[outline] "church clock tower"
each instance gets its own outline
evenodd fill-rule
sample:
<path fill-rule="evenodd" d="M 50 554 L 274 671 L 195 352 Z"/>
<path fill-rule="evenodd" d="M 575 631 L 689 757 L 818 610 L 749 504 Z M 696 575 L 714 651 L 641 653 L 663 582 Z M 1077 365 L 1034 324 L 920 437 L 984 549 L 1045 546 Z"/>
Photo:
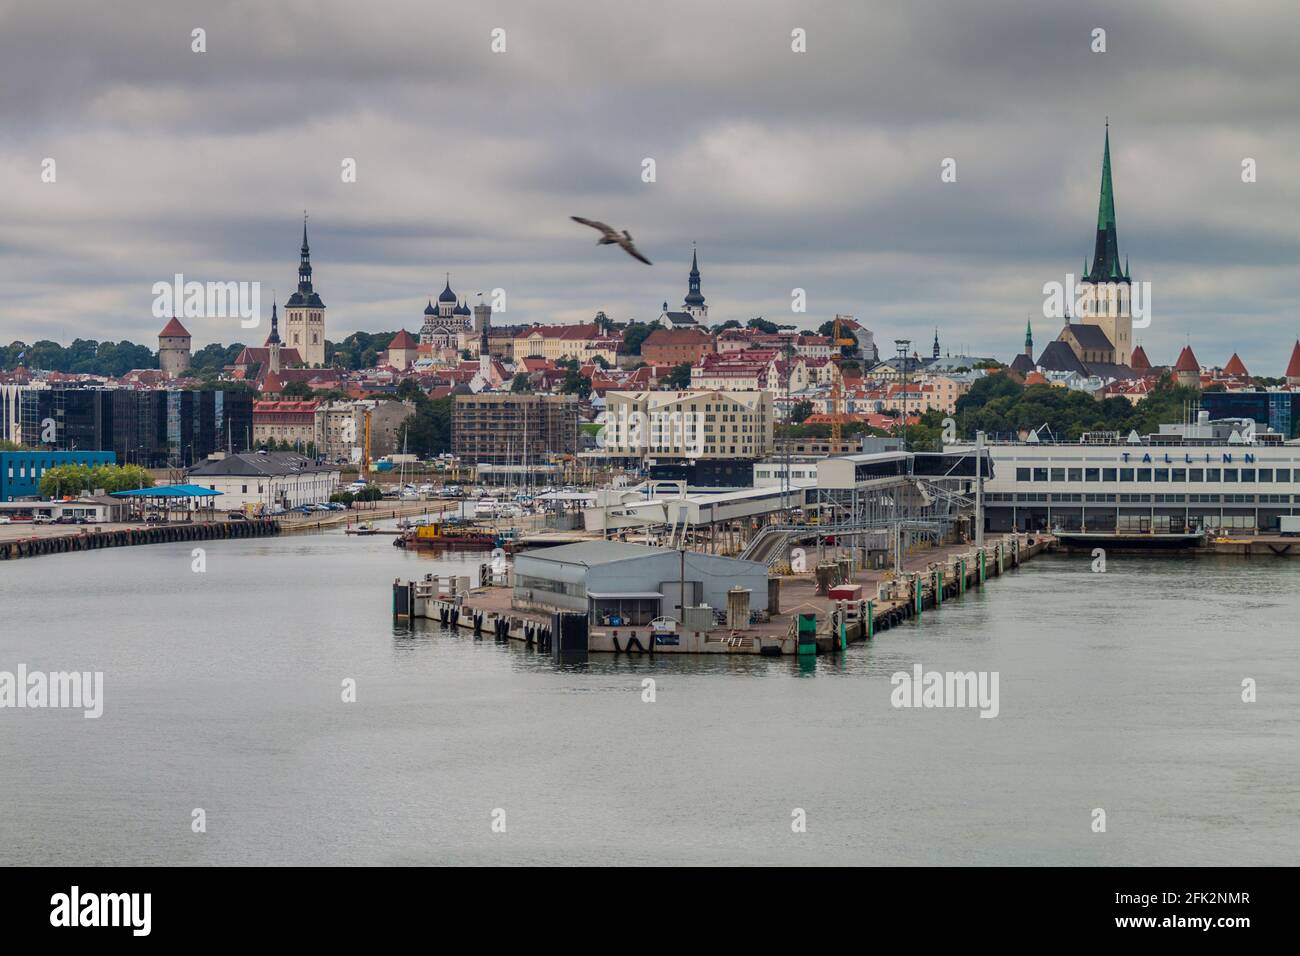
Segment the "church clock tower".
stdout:
<path fill-rule="evenodd" d="M 324 317 L 325 305 L 318 294 L 313 291 L 312 273 L 305 215 L 300 253 L 299 279 L 297 290 L 287 301 L 284 319 L 285 335 L 284 345 L 289 348 L 296 348 L 306 367 L 325 367 L 325 338 Z"/>

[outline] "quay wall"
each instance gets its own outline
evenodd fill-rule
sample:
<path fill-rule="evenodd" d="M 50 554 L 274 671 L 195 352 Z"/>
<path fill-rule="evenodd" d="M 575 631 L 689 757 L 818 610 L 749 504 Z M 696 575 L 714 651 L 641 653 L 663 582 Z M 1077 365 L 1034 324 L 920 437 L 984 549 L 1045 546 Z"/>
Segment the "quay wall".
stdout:
<path fill-rule="evenodd" d="M 53 554 L 96 550 L 106 548 L 153 544 L 270 536 L 280 534 L 280 522 L 270 519 L 257 520 L 210 522 L 107 530 L 97 529 L 84 529 L 74 534 L 24 538 L 0 541 L 0 561 L 43 556 Z"/>

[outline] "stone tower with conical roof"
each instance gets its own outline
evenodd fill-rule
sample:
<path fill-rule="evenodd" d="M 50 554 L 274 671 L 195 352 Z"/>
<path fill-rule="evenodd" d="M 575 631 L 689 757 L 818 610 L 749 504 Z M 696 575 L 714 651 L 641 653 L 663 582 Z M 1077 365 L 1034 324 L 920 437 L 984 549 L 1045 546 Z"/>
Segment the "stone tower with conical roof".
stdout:
<path fill-rule="evenodd" d="M 1121 265 L 1118 249 L 1114 198 L 1109 145 L 1109 132 L 1107 123 L 1103 158 L 1097 227 L 1092 265 L 1089 269 L 1085 258 L 1085 274 L 1080 283 L 1080 322 L 1101 327 L 1114 347 L 1114 361 L 1121 365 L 1129 365 L 1133 346 L 1133 334 L 1131 310 L 1131 283 L 1127 262 Z"/>
<path fill-rule="evenodd" d="M 159 347 L 158 351 L 159 365 L 162 372 L 169 377 L 179 377 L 189 370 L 191 363 L 191 335 L 174 315 L 159 334 Z"/>
<path fill-rule="evenodd" d="M 309 246 L 307 234 L 306 215 L 304 215 L 302 244 L 300 250 L 299 282 L 296 291 L 286 303 L 284 343 L 287 347 L 296 349 L 304 364 L 309 367 L 323 367 L 325 363 L 325 336 L 324 317 L 325 305 L 313 288 Z"/>

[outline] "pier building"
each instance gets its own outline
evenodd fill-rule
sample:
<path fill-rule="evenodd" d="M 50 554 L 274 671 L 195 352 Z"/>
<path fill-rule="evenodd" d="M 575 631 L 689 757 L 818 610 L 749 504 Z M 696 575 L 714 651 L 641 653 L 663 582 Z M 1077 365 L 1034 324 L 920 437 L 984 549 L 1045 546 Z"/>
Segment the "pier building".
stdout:
<path fill-rule="evenodd" d="M 1203 411 L 1195 423 L 1163 425 L 1153 434 L 1090 433 L 1078 442 L 1057 442 L 1035 435 L 1023 443 L 990 442 L 987 447 L 994 464 L 994 476 L 984 486 L 985 530 L 1169 533 L 1240 530 L 1262 533 L 1279 531 L 1281 516 L 1296 514 L 1300 501 L 1300 445 L 1283 443 L 1281 434 L 1261 431 L 1251 419 L 1213 420 Z"/>

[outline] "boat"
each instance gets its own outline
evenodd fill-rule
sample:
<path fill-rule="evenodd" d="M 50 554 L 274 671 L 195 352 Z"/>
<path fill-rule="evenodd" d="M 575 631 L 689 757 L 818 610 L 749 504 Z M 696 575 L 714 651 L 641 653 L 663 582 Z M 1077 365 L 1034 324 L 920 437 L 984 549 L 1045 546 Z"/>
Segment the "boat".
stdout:
<path fill-rule="evenodd" d="M 489 497 L 482 497 L 476 503 L 474 507 L 473 514 L 474 518 L 494 518 L 497 514 L 498 506 L 495 500 Z"/>
<path fill-rule="evenodd" d="M 394 542 L 394 546 L 415 549 L 486 550 L 491 550 L 497 546 L 497 536 L 495 532 L 487 531 L 472 526 L 464 527 L 451 526 L 444 522 L 433 522 L 403 531 Z"/>
<path fill-rule="evenodd" d="M 374 525 L 368 522 L 360 522 L 354 526 L 350 526 L 345 529 L 345 534 L 362 535 L 373 535 L 379 533 Z"/>

